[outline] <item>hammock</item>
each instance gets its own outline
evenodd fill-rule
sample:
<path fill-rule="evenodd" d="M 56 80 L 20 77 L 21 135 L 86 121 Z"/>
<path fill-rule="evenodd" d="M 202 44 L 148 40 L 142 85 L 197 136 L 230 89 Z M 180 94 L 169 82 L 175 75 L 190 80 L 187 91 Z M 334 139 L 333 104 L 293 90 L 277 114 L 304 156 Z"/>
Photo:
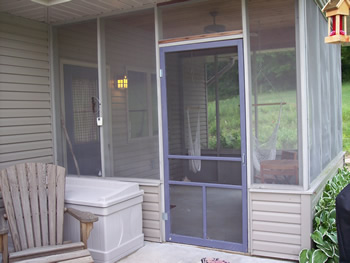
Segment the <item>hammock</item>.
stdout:
<path fill-rule="evenodd" d="M 281 102 L 280 107 L 279 116 L 275 127 L 271 135 L 266 142 L 260 142 L 254 135 L 253 142 L 253 164 L 255 169 L 259 172 L 260 172 L 260 162 L 266 160 L 275 160 L 276 158 L 276 153 L 277 135 L 280 123 L 282 108 L 282 104 Z"/>
<path fill-rule="evenodd" d="M 190 118 L 189 109 L 187 109 L 188 130 L 189 145 L 189 149 L 188 152 L 189 156 L 199 156 L 201 155 L 200 134 L 200 112 L 198 109 L 197 124 L 195 138 L 193 142 L 191 127 L 190 122 Z M 189 160 L 189 170 L 193 172 L 194 173 L 200 172 L 201 168 L 201 160 Z"/>

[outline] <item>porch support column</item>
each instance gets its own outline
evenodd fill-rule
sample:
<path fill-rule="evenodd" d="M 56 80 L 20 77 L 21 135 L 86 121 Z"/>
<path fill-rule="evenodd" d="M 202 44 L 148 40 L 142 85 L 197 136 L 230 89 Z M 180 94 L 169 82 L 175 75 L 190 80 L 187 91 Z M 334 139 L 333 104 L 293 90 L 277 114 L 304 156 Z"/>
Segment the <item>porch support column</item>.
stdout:
<path fill-rule="evenodd" d="M 157 97 L 158 119 L 158 125 L 159 159 L 159 166 L 161 186 L 161 196 L 160 200 L 162 209 L 162 213 L 166 213 L 165 204 L 165 200 L 164 177 L 164 156 L 163 133 L 163 125 L 162 112 L 161 91 L 160 68 L 160 60 L 159 43 L 159 39 L 162 38 L 162 17 L 161 10 L 155 5 L 154 9 L 155 23 L 155 37 L 156 57 L 157 91 Z M 161 240 L 164 241 L 166 240 L 165 235 L 165 221 L 161 219 Z"/>
<path fill-rule="evenodd" d="M 251 89 L 252 85 L 251 80 L 251 68 L 250 45 L 250 40 L 249 19 L 248 8 L 246 0 L 241 0 L 242 6 L 242 16 L 243 38 L 243 46 L 244 68 L 244 75 L 245 97 L 245 118 L 246 130 L 245 128 L 246 136 L 246 166 L 247 172 L 246 176 L 247 180 L 246 184 L 247 190 L 247 227 L 248 233 L 247 237 L 248 249 L 248 253 L 251 253 L 252 243 L 252 231 L 251 208 L 251 195 L 249 191 L 250 187 L 252 183 L 252 155 L 251 132 Z"/>
<path fill-rule="evenodd" d="M 102 117 L 103 125 L 99 126 L 100 132 L 101 161 L 102 176 L 104 177 L 113 175 L 110 167 L 111 163 L 110 159 L 111 155 L 109 151 L 111 148 L 108 143 L 109 143 L 109 130 L 108 128 L 110 124 L 110 119 L 108 118 L 109 114 L 108 109 L 108 89 L 106 77 L 106 65 L 105 38 L 104 21 L 97 17 L 97 43 L 98 65 L 98 81 L 99 99 L 101 104 L 100 109 L 99 116 Z"/>
<path fill-rule="evenodd" d="M 300 79 L 297 92 L 298 108 L 298 129 L 299 153 L 299 167 L 301 167 L 298 172 L 302 175 L 303 188 L 305 191 L 309 189 L 309 162 L 308 147 L 309 143 L 308 138 L 308 95 L 308 80 L 306 54 L 306 27 L 307 29 L 305 18 L 306 20 L 306 2 L 303 0 L 299 0 L 297 10 L 299 13 L 299 25 L 298 23 L 299 38 L 297 38 L 297 53 L 299 60 L 299 65 L 297 73 L 300 77 L 298 78 Z"/>

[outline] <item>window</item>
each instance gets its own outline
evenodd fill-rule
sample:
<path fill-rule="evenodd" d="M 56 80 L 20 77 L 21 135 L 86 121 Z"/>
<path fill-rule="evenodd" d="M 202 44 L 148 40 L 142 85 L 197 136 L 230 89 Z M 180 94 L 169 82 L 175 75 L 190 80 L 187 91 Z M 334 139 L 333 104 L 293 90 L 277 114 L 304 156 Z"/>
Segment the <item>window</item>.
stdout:
<path fill-rule="evenodd" d="M 157 94 L 156 75 L 153 73 L 137 71 L 133 70 L 128 70 L 128 83 L 129 81 L 128 90 L 128 129 L 129 139 L 139 138 L 152 136 L 158 134 L 157 105 Z"/>

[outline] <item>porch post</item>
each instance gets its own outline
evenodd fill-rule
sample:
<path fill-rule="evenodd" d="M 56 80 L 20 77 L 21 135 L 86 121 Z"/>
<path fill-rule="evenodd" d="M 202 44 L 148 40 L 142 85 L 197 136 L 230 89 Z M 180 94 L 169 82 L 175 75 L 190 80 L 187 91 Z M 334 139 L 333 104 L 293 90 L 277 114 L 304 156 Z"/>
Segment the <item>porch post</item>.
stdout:
<path fill-rule="evenodd" d="M 156 57 L 157 93 L 157 97 L 158 119 L 158 125 L 159 159 L 159 168 L 161 185 L 160 190 L 161 188 L 161 196 L 160 200 L 162 209 L 162 213 L 165 213 L 165 200 L 164 177 L 164 156 L 163 133 L 162 105 L 161 100 L 161 92 L 160 69 L 160 62 L 159 43 L 159 39 L 162 35 L 161 20 L 161 11 L 155 5 L 154 9 L 155 23 L 155 43 L 156 51 L 155 49 Z M 165 241 L 165 221 L 160 218 L 161 226 L 161 237 L 162 241 Z"/>
<path fill-rule="evenodd" d="M 297 93 L 299 118 L 298 132 L 299 146 L 299 166 L 303 167 L 298 171 L 301 172 L 304 191 L 307 191 L 309 187 L 309 168 L 308 147 L 309 143 L 308 138 L 308 100 L 307 102 L 308 94 L 308 87 L 307 83 L 308 77 L 306 63 L 307 63 L 306 58 L 306 20 L 305 22 L 306 14 L 306 2 L 302 0 L 298 0 L 299 32 L 299 37 L 297 45 L 299 52 L 299 68 L 297 72 L 300 77 L 300 81 L 298 87 Z"/>
<path fill-rule="evenodd" d="M 108 139 L 108 128 L 110 124 L 108 116 L 108 89 L 106 77 L 106 65 L 105 42 L 105 37 L 104 22 L 99 16 L 97 19 L 97 44 L 98 66 L 98 81 L 99 99 L 101 104 L 100 108 L 99 117 L 101 117 L 103 121 L 103 125 L 99 126 L 100 132 L 101 161 L 101 165 L 102 175 L 104 177 L 112 175 L 110 166 L 111 164 L 109 150 L 112 147 L 108 147 L 109 140 Z"/>
<path fill-rule="evenodd" d="M 252 167 L 251 162 L 252 158 L 251 139 L 251 83 L 250 74 L 251 70 L 250 51 L 250 38 L 249 23 L 249 19 L 246 0 L 242 0 L 242 18 L 243 40 L 244 75 L 245 95 L 245 112 L 246 110 L 245 118 L 246 130 L 245 128 L 246 136 L 246 172 L 247 188 L 247 229 L 248 233 L 247 238 L 247 245 L 248 253 L 252 252 L 251 251 L 251 242 L 252 230 L 251 226 L 252 222 L 251 219 L 250 198 L 251 198 L 249 190 L 250 188 L 252 177 Z"/>

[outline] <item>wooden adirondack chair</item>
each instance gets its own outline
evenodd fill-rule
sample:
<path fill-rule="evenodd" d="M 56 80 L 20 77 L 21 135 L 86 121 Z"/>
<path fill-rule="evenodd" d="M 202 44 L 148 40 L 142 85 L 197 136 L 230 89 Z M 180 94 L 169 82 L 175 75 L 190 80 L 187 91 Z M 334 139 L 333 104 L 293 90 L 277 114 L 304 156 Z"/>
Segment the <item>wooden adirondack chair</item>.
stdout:
<path fill-rule="evenodd" d="M 64 204 L 65 178 L 65 168 L 56 165 L 37 163 L 27 163 L 13 166 L 0 171 L 0 185 L 6 212 L 5 218 L 8 222 L 14 247 L 15 252 L 8 254 L 7 230 L 4 225 L 0 226 L 0 250 L 3 256 L 3 262 L 60 262 L 66 260 L 69 262 L 79 261 L 80 262 L 94 262 L 87 248 L 87 241 L 94 223 L 99 219 L 94 215 L 87 212 L 83 212 L 73 209 L 65 209 Z M 67 212 L 80 221 L 81 242 L 75 243 L 63 243 L 63 228 L 64 212 Z"/>

